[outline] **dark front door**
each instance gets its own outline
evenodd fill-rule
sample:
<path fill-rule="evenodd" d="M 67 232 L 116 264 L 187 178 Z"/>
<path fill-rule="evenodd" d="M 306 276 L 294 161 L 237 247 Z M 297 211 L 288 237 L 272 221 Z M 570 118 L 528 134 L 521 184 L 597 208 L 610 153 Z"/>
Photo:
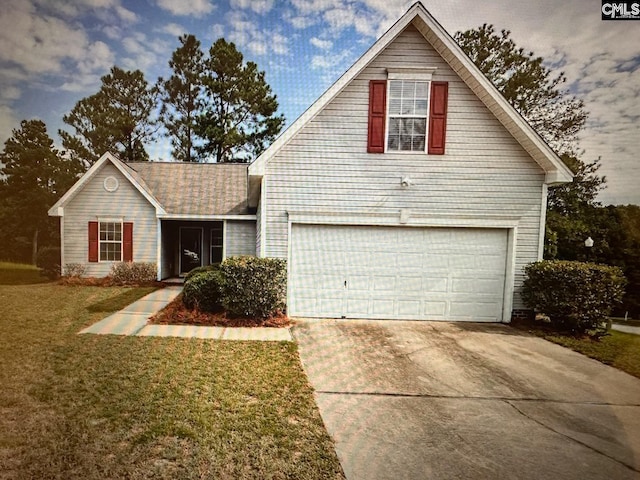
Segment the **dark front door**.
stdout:
<path fill-rule="evenodd" d="M 180 275 L 184 275 L 193 269 L 202 265 L 202 238 L 203 228 L 181 227 L 180 230 Z"/>

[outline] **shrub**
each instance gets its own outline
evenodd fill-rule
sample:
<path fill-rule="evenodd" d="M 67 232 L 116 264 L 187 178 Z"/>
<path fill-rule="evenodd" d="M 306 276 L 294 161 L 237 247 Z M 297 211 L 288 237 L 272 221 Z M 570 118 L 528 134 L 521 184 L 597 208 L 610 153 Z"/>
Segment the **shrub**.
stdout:
<path fill-rule="evenodd" d="M 526 278 L 523 285 L 522 297 L 527 306 L 549 317 L 551 325 L 558 329 L 572 332 L 576 334 L 583 333 L 597 334 L 602 331 L 603 325 L 615 304 L 621 302 L 626 281 L 620 268 L 604 265 L 571 261 L 549 261 L 545 260 L 530 264 L 525 267 Z"/>
<path fill-rule="evenodd" d="M 155 281 L 157 276 L 157 268 L 155 263 L 139 262 L 119 262 L 113 264 L 110 272 L 110 276 L 114 284 L 119 285 L 136 285 L 148 283 Z"/>
<path fill-rule="evenodd" d="M 280 311 L 284 310 L 286 302 L 286 264 L 285 260 L 242 256 L 227 259 L 222 263 L 221 268 L 225 278 L 222 300 L 224 307 L 232 314 L 248 317 L 257 317 L 266 318 Z"/>
<path fill-rule="evenodd" d="M 41 269 L 41 274 L 51 279 L 55 279 L 60 275 L 61 269 L 61 249 L 58 247 L 48 246 L 40 249 L 37 254 L 36 262 L 36 266 Z"/>
<path fill-rule="evenodd" d="M 202 272 L 217 270 L 220 270 L 220 266 L 219 262 L 214 264 L 208 265 L 194 268 L 194 269 L 187 273 L 185 277 L 184 276 L 185 282 L 195 275 Z"/>
<path fill-rule="evenodd" d="M 221 310 L 222 305 L 221 302 L 222 291 L 224 283 L 224 274 L 218 269 L 209 269 L 194 274 L 189 279 L 185 281 L 182 296 L 182 300 L 185 306 L 190 309 L 198 309 L 209 312 L 215 312 Z"/>
<path fill-rule="evenodd" d="M 63 275 L 66 277 L 77 277 L 75 278 L 81 277 L 85 274 L 86 268 L 84 264 L 76 263 L 69 263 L 64 265 Z"/>

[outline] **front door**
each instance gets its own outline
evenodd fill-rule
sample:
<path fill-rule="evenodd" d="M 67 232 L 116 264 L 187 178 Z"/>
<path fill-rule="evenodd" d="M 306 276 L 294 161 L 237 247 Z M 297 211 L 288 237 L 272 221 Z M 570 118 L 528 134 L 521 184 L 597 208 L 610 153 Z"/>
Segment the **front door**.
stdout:
<path fill-rule="evenodd" d="M 180 275 L 183 276 L 192 270 L 197 267 L 202 266 L 202 243 L 203 229 L 201 228 L 187 227 L 180 227 Z"/>

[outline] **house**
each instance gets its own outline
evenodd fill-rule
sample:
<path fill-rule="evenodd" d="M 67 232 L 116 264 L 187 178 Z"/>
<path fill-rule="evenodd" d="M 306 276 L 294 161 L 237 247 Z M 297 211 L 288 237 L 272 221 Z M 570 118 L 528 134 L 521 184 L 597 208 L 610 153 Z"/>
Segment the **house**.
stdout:
<path fill-rule="evenodd" d="M 64 262 L 96 258 L 93 240 L 98 222 L 98 261 L 91 273 L 105 273 L 109 266 L 111 218 L 122 222 L 123 259 L 158 262 L 161 277 L 182 273 L 198 262 L 189 263 L 187 251 L 201 254 L 200 263 L 214 259 L 214 241 L 222 228 L 222 257 L 240 253 L 288 259 L 287 309 L 291 316 L 309 317 L 454 320 L 507 322 L 524 307 L 519 296 L 525 264 L 542 258 L 547 186 L 572 181 L 570 170 L 481 73 L 421 4 L 417 3 L 259 157 L 250 165 L 123 164 L 110 156 L 103 157 L 49 212 L 62 218 Z M 123 189 L 121 194 L 107 192 L 117 181 Z M 178 183 L 172 169 L 185 169 Z M 133 216 L 133 237 L 126 225 Z M 126 255 L 129 243 L 133 243 L 133 257 Z"/>

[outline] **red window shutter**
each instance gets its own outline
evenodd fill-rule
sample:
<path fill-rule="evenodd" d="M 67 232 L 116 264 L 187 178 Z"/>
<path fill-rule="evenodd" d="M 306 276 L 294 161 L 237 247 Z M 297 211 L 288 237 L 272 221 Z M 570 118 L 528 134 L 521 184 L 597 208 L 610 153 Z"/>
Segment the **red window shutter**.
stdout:
<path fill-rule="evenodd" d="M 429 124 L 428 154 L 444 155 L 445 151 L 446 124 L 447 114 L 448 90 L 448 82 L 431 82 L 431 89 L 430 113 Z"/>
<path fill-rule="evenodd" d="M 133 261 L 133 223 L 124 222 L 123 225 L 123 261 L 128 262 Z"/>
<path fill-rule="evenodd" d="M 368 142 L 367 151 L 370 153 L 384 153 L 385 141 L 386 94 L 386 80 L 370 80 L 369 105 L 368 136 Z"/>
<path fill-rule="evenodd" d="M 98 262 L 98 222 L 94 222 L 90 221 L 88 224 L 88 262 Z"/>

